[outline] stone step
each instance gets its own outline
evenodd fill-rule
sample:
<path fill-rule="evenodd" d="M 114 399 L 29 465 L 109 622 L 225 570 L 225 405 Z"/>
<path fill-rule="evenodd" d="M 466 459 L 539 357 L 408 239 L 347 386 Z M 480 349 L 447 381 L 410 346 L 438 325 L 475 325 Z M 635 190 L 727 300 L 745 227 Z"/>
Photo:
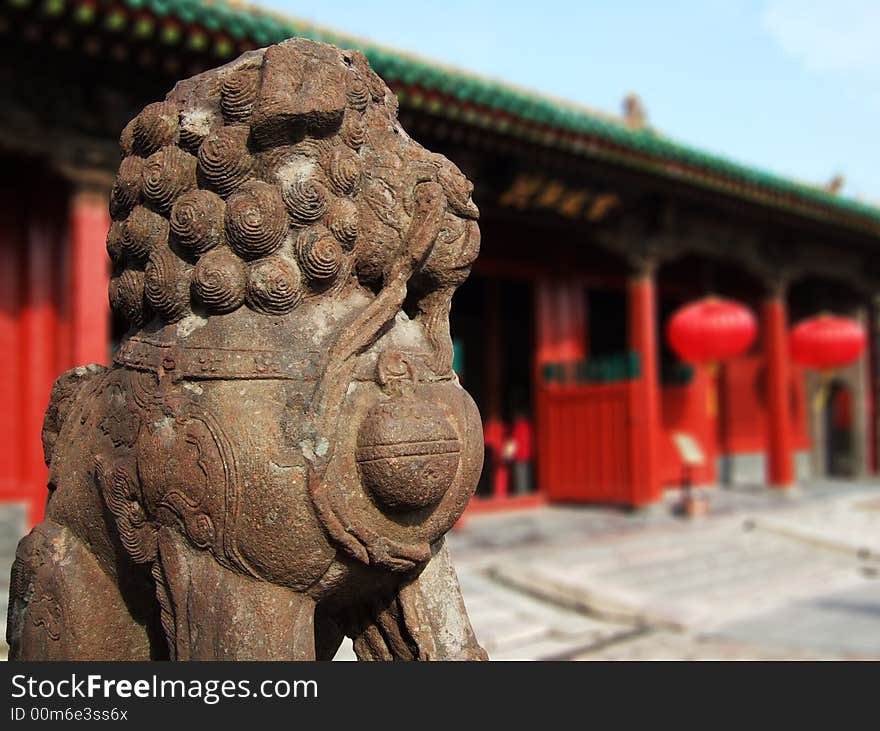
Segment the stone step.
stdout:
<path fill-rule="evenodd" d="M 628 637 L 632 634 L 632 630 L 626 629 L 621 629 L 613 633 L 603 632 L 586 633 L 562 637 L 547 636 L 532 642 L 522 644 L 512 648 L 503 649 L 489 653 L 490 659 L 494 661 L 551 660 L 562 660 L 569 659 L 578 654 L 584 653 Z"/>
<path fill-rule="evenodd" d="M 558 605 L 607 619 L 680 628 L 711 628 L 758 611 L 765 611 L 812 594 L 861 585 L 867 580 L 851 557 L 798 542 L 770 532 L 746 531 L 731 524 L 707 530 L 671 533 L 654 531 L 659 551 L 644 551 L 651 537 L 620 538 L 615 557 L 603 550 L 596 555 L 590 548 L 560 551 L 523 561 L 499 563 L 490 570 L 493 576 L 504 584 Z"/>

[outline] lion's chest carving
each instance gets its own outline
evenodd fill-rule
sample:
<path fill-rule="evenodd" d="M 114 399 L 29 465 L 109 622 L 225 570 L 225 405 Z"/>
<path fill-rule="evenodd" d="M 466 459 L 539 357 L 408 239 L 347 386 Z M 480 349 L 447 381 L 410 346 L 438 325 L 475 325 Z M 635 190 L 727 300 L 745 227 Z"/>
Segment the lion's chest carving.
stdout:
<path fill-rule="evenodd" d="M 156 552 L 156 526 L 166 525 L 180 531 L 195 547 L 211 552 L 220 563 L 254 577 L 301 589 L 315 585 L 339 551 L 365 564 L 403 571 L 428 559 L 431 545 L 451 526 L 464 508 L 480 465 L 478 416 L 469 398 L 452 377 L 438 378 L 430 369 L 430 354 L 424 341 L 418 342 L 422 352 L 398 350 L 394 330 L 375 349 L 358 358 L 332 430 L 303 405 L 314 395 L 319 367 L 300 364 L 284 378 L 282 359 L 273 359 L 275 371 L 255 372 L 267 359 L 249 360 L 250 373 L 227 351 L 215 354 L 210 378 L 189 372 L 205 359 L 205 348 L 164 347 L 145 337 L 136 337 L 116 355 L 119 366 L 106 374 L 94 397 L 102 440 L 96 459 L 96 480 L 131 555 L 138 561 L 152 561 Z M 333 531 L 344 524 L 341 543 Z"/>

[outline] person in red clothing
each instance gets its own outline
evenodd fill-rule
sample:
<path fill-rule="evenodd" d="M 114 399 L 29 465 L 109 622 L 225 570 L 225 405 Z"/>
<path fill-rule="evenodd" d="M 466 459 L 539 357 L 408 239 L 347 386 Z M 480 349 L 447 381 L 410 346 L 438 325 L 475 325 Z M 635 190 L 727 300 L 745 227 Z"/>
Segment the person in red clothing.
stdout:
<path fill-rule="evenodd" d="M 512 463 L 512 478 L 513 492 L 516 496 L 533 492 L 532 462 L 533 458 L 533 427 L 530 419 L 525 412 L 520 411 L 516 414 L 511 430 L 510 438 L 508 442 L 509 457 Z"/>
<path fill-rule="evenodd" d="M 500 419 L 491 418 L 484 424 L 484 442 L 485 454 L 483 474 L 477 489 L 478 494 L 500 498 L 506 497 L 508 492 L 508 463 L 504 453 L 508 439 L 506 426 Z"/>

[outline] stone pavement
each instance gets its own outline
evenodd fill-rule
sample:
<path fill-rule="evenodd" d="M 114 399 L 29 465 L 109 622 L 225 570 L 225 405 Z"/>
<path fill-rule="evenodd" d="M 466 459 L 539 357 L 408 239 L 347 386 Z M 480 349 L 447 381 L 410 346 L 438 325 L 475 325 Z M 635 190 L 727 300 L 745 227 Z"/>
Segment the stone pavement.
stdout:
<path fill-rule="evenodd" d="M 794 648 L 820 656 L 880 659 L 880 583 L 876 579 L 866 585 L 843 591 L 827 592 L 769 611 L 743 618 L 722 628 L 723 636 L 733 641 L 783 648 Z"/>
<path fill-rule="evenodd" d="M 516 514 L 474 516 L 450 537 L 450 545 L 476 632 L 493 659 L 725 659 L 880 658 L 880 486 L 866 483 L 817 483 L 785 496 L 765 490 L 711 490 L 712 513 L 703 519 L 685 520 L 672 516 L 673 495 L 650 512 L 630 514 L 609 509 L 552 507 Z M 592 618 L 593 643 L 586 637 L 568 638 L 558 630 L 576 617 Z M 527 631 L 559 641 L 550 647 L 528 638 Z M 509 597 L 528 596 L 535 604 L 527 610 Z M 554 608 L 553 623 L 541 611 L 541 606 Z M 503 625 L 492 618 L 503 610 Z"/>
<path fill-rule="evenodd" d="M 674 492 L 649 510 L 629 512 L 611 508 L 555 506 L 517 512 L 470 516 L 448 538 L 475 631 L 492 659 L 753 659 L 880 658 L 880 483 L 821 482 L 783 494 L 763 487 L 709 490 L 710 515 L 690 521 L 673 516 Z M 0 598 L 4 612 L 10 565 L 24 515 L 5 506 L 0 512 Z M 343 645 L 336 659 L 353 659 L 350 643 Z"/>

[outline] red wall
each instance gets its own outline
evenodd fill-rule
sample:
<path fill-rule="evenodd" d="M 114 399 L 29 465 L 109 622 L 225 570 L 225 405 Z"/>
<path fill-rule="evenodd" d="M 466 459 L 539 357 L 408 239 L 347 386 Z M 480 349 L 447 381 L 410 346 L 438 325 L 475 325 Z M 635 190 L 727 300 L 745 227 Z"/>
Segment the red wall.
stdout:
<path fill-rule="evenodd" d="M 0 378 L 0 501 L 29 501 L 31 521 L 40 520 L 45 502 L 47 470 L 44 464 L 40 436 L 43 417 L 54 381 L 59 373 L 71 367 L 72 347 L 67 293 L 69 277 L 66 239 L 66 191 L 46 180 L 27 180 L 20 167 L 15 166 L 17 178 L 0 177 L 0 332 L 0 351 L 3 355 L 3 371 Z"/>
<path fill-rule="evenodd" d="M 662 426 L 661 464 L 663 483 L 667 485 L 680 485 L 683 475 L 683 466 L 671 435 L 677 431 L 692 433 L 708 457 L 706 466 L 692 470 L 694 484 L 710 484 L 716 480 L 716 459 L 719 453 L 729 454 L 761 453 L 767 450 L 767 414 L 764 357 L 756 354 L 732 360 L 720 367 L 717 378 L 717 422 L 710 417 L 709 394 L 710 376 L 705 368 L 698 368 L 692 382 L 685 386 L 671 386 L 662 388 Z M 810 449 L 810 442 L 804 370 L 792 365 L 790 391 L 794 440 L 793 445 L 796 450 Z"/>
<path fill-rule="evenodd" d="M 732 454 L 761 452 L 766 449 L 767 430 L 766 380 L 764 357 L 759 355 L 739 358 L 722 367 L 719 382 L 719 400 L 722 413 L 726 416 L 720 434 L 722 445 L 726 452 Z M 810 449 L 808 414 L 804 373 L 803 369 L 791 364 L 790 399 L 794 449 Z"/>
<path fill-rule="evenodd" d="M 702 466 L 692 468 L 691 479 L 694 484 L 708 484 L 715 481 L 715 459 L 717 451 L 716 419 L 710 415 L 710 393 L 711 377 L 705 368 L 697 368 L 691 384 L 679 386 L 666 386 L 661 389 L 662 416 L 661 455 L 661 472 L 663 485 L 680 485 L 684 476 L 684 466 L 673 440 L 674 432 L 686 432 L 693 436 L 706 456 L 706 463 Z"/>

